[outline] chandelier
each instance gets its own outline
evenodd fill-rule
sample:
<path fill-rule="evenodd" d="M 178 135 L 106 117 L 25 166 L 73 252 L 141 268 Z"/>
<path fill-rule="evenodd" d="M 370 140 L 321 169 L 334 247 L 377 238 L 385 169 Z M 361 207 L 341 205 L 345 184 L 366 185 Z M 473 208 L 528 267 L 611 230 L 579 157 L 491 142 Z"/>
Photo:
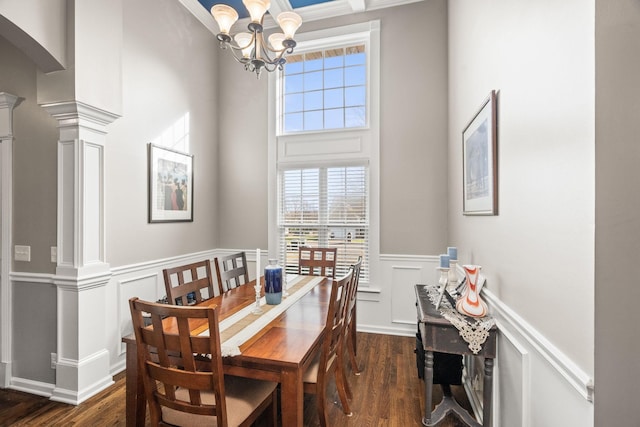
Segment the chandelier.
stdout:
<path fill-rule="evenodd" d="M 220 33 L 216 35 L 221 48 L 225 50 L 229 48 L 235 59 L 244 65 L 246 71 L 255 72 L 259 79 L 262 69 L 272 72 L 278 69 L 282 70 L 283 66 L 286 62 L 285 54 L 291 54 L 296 44 L 293 38 L 302 21 L 301 17 L 295 12 L 286 11 L 279 14 L 276 19 L 282 31 L 271 34 L 268 38 L 268 44 L 264 41 L 263 24 L 264 16 L 270 6 L 270 0 L 243 0 L 243 3 L 249 12 L 251 21 L 248 25 L 249 32 L 240 32 L 232 38 L 230 34 L 231 27 L 238 19 L 238 14 L 236 10 L 226 4 L 216 4 L 211 8 L 211 12 L 219 27 Z"/>

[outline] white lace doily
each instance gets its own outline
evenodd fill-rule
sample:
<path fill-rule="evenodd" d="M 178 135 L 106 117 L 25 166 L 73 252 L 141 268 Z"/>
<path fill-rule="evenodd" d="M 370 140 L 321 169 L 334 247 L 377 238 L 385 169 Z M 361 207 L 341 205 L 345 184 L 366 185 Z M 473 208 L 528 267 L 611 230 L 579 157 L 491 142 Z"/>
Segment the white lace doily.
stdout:
<path fill-rule="evenodd" d="M 460 335 L 468 344 L 469 349 L 476 355 L 482 350 L 482 344 L 484 344 L 489 335 L 489 330 L 495 325 L 495 321 L 492 317 L 476 318 L 472 319 L 464 316 L 458 312 L 456 308 L 452 306 L 448 299 L 445 296 L 442 300 L 438 309 L 441 315 L 455 326 L 458 330 Z M 425 285 L 425 289 L 430 300 L 435 306 L 439 296 L 438 287 Z"/>

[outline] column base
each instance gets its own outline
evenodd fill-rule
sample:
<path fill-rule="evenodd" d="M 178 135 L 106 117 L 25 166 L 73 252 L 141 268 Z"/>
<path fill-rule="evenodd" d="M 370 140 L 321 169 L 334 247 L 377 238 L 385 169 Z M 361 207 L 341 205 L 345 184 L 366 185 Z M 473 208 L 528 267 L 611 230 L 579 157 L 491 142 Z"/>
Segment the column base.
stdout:
<path fill-rule="evenodd" d="M 79 404 L 115 383 L 109 372 L 109 351 L 103 350 L 80 361 L 68 360 L 59 360 L 56 366 L 56 385 L 53 390 L 50 400 L 75 405 Z"/>

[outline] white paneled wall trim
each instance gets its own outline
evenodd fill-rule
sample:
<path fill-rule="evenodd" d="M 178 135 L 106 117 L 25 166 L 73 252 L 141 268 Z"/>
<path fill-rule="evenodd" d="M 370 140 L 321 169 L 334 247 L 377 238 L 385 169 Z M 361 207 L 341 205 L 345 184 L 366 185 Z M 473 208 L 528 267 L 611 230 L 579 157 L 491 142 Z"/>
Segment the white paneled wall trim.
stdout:
<path fill-rule="evenodd" d="M 526 426 L 542 425 L 533 419 L 539 416 L 543 405 L 561 404 L 560 410 L 564 419 L 576 419 L 588 425 L 592 412 L 594 390 L 592 378 L 490 291 L 482 291 L 499 328 L 498 355 L 494 372 L 494 427 L 517 425 Z M 358 331 L 412 337 L 416 332 L 415 283 L 436 283 L 438 256 L 394 255 L 382 255 L 378 260 L 379 275 L 369 288 L 361 289 L 358 296 Z M 161 269 L 236 252 L 240 249 L 216 249 L 112 268 L 106 292 L 106 309 L 109 340 L 107 349 L 110 354 L 110 371 L 113 375 L 125 369 L 125 354 L 121 338 L 131 333 L 128 299 L 133 296 L 155 301 L 165 295 Z M 10 388 L 50 397 L 55 385 L 31 379 L 13 377 Z M 65 277 L 48 274 L 14 272 L 10 275 L 13 287 L 22 283 L 54 285 Z M 255 249 L 245 249 L 250 263 L 255 265 Z M 261 250 L 261 264 L 265 265 L 269 256 L 266 250 Z M 563 425 L 549 419 L 549 426 Z M 472 394 L 471 386 L 468 382 L 466 389 Z M 250 265 L 251 277 L 256 270 Z"/>
<path fill-rule="evenodd" d="M 208 250 L 194 253 L 154 260 L 112 268 L 111 271 L 114 276 L 120 276 L 153 269 L 159 269 L 159 271 L 169 266 L 176 265 L 187 264 L 193 262 L 199 261 L 206 258 L 213 260 L 216 256 L 220 255 L 219 251 L 213 250 Z"/>
<path fill-rule="evenodd" d="M 594 386 L 593 379 L 568 357 L 517 314 L 500 300 L 492 293 L 485 289 L 482 294 L 490 307 L 491 312 L 496 318 L 498 326 L 501 332 L 507 329 L 515 331 L 523 339 L 559 374 L 573 387 L 578 391 L 583 398 L 590 402 L 593 402 L 594 396 Z"/>

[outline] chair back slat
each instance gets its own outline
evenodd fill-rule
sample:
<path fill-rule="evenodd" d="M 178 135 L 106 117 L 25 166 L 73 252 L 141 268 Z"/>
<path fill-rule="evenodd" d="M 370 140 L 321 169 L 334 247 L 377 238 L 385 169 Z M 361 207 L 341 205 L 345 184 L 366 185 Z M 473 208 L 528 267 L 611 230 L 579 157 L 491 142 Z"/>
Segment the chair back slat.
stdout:
<path fill-rule="evenodd" d="M 333 280 L 328 311 L 320 357 L 320 362 L 319 375 L 323 375 L 327 373 L 334 367 L 339 349 L 340 349 L 344 332 L 346 312 L 348 305 L 348 289 L 352 279 L 354 269 L 350 268 L 347 274 L 338 279 Z"/>
<path fill-rule="evenodd" d="M 335 278 L 337 259 L 337 248 L 315 247 L 302 246 L 298 248 L 298 273 L 308 275 L 317 275 Z"/>
<path fill-rule="evenodd" d="M 174 305 L 185 305 L 195 304 L 215 296 L 211 266 L 211 262 L 208 259 L 203 261 L 166 269 L 163 270 L 163 274 L 168 303 Z M 201 292 L 206 289 L 206 296 Z"/>
<path fill-rule="evenodd" d="M 216 307 L 202 307 L 174 306 L 143 301 L 132 297 L 129 302 L 138 352 L 138 368 L 142 375 L 152 425 L 157 425 L 163 421 L 163 407 L 190 414 L 215 417 L 219 426 L 227 426 L 226 404 L 203 404 L 203 393 L 215 394 L 215 402 L 225 402 L 224 378 Z M 191 335 L 192 324 L 205 322 L 209 330 L 208 336 Z M 144 317 L 151 317 L 150 326 L 145 326 Z"/>
<path fill-rule="evenodd" d="M 248 283 L 250 283 L 245 251 L 221 257 L 216 257 L 214 261 L 220 294 L 229 290 Z"/>
<path fill-rule="evenodd" d="M 353 317 L 355 313 L 355 307 L 357 300 L 357 290 L 359 282 L 360 271 L 362 263 L 362 258 L 360 255 L 357 262 L 352 266 L 353 272 L 351 281 L 348 292 L 346 312 L 345 323 L 345 335 L 347 334 L 349 329 L 348 327 L 351 323 L 353 321 Z"/>

